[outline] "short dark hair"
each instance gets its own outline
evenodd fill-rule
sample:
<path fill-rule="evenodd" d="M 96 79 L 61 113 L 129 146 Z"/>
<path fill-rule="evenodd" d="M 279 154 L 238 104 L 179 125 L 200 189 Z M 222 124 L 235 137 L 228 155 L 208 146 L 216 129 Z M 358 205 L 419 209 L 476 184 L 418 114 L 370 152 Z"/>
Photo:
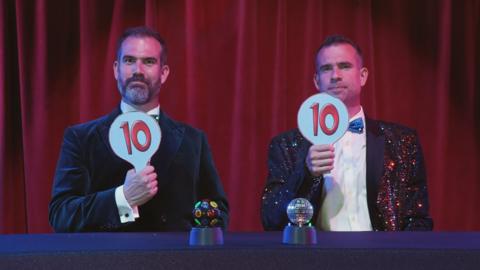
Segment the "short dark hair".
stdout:
<path fill-rule="evenodd" d="M 160 63 L 164 66 L 167 62 L 167 46 L 165 41 L 160 34 L 156 31 L 148 27 L 144 26 L 135 27 L 127 28 L 119 38 L 117 42 L 117 60 L 120 60 L 120 57 L 122 44 L 127 38 L 132 37 L 150 37 L 156 39 L 160 44 L 162 48 L 160 59 Z"/>
<path fill-rule="evenodd" d="M 342 35 L 341 35 L 335 34 L 337 35 L 331 35 L 326 37 L 320 46 L 317 50 L 315 56 L 315 65 L 317 70 L 318 68 L 318 55 L 321 50 L 326 47 L 329 47 L 333 45 L 342 44 L 348 44 L 352 46 L 356 51 L 360 58 L 362 66 L 363 64 L 363 54 L 361 48 L 354 42 L 350 39 Z"/>

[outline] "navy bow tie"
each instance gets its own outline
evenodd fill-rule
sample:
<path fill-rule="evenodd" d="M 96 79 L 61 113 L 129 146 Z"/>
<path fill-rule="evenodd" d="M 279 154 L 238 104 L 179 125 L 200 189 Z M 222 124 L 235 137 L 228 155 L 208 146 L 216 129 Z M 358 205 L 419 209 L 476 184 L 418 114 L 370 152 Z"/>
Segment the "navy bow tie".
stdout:
<path fill-rule="evenodd" d="M 348 131 L 355 133 L 361 134 L 363 132 L 364 126 L 362 118 L 357 118 L 353 120 L 349 123 Z"/>

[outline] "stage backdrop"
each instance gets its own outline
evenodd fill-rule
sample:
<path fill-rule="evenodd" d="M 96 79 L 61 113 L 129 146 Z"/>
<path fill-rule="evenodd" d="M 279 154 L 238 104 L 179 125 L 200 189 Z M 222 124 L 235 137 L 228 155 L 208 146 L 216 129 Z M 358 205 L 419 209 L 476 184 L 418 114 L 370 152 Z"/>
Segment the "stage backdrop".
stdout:
<path fill-rule="evenodd" d="M 111 111 L 120 101 L 112 70 L 116 39 L 127 26 L 148 25 L 160 31 L 168 42 L 171 74 L 161 91 L 161 107 L 174 118 L 204 130 L 208 136 L 216 164 L 231 204 L 231 220 L 229 231 L 261 230 L 259 210 L 260 198 L 267 172 L 266 158 L 269 141 L 275 134 L 296 127 L 296 110 L 304 99 L 315 92 L 312 81 L 314 69 L 313 58 L 317 48 L 326 35 L 336 33 L 343 34 L 358 42 L 364 51 L 366 64 L 370 71 L 369 81 L 363 91 L 363 102 L 366 113 L 371 117 L 397 122 L 417 129 L 423 146 L 426 159 L 431 206 L 436 230 L 480 230 L 480 166 L 478 155 L 480 148 L 480 1 L 439 0 L 435 1 L 400 0 L 396 1 L 244 0 L 100 1 L 96 0 L 56 1 L 0 0 L 0 233 L 30 233 L 51 232 L 47 211 L 54 171 L 64 130 L 67 126 L 96 118 Z"/>

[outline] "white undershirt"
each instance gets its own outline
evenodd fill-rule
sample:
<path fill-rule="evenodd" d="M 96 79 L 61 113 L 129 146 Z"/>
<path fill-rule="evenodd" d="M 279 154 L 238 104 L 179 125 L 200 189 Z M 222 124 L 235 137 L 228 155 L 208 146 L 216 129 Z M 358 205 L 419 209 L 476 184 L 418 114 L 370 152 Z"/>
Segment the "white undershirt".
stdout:
<path fill-rule="evenodd" d="M 138 209 L 138 206 L 134 205 L 135 206 L 130 206 L 125 196 L 123 189 L 123 184 L 115 189 L 115 199 L 121 223 L 134 222 L 136 218 L 140 217 Z M 136 109 L 122 100 L 120 104 L 120 108 L 123 113 L 137 111 Z M 157 107 L 147 112 L 147 114 L 152 115 L 158 115 L 160 111 L 160 106 Z"/>
<path fill-rule="evenodd" d="M 371 231 L 372 227 L 369 215 L 367 202 L 366 179 L 366 134 L 365 117 L 362 107 L 361 110 L 349 120 L 363 118 L 364 128 L 362 133 L 355 133 L 347 131 L 343 137 L 334 144 L 335 151 L 334 168 L 330 173 L 324 175 L 324 183 L 322 195 L 322 204 L 317 221 L 317 225 L 321 230 L 332 231 Z"/>

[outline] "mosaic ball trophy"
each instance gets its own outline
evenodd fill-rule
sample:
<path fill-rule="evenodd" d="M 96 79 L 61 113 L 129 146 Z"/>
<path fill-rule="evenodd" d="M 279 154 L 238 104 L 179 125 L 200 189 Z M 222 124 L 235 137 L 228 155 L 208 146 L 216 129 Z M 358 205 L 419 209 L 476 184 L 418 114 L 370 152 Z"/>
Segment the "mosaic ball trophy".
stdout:
<path fill-rule="evenodd" d="M 192 245 L 198 245 L 202 246 L 207 245 L 223 245 L 223 231 L 219 226 L 221 222 L 220 217 L 221 210 L 218 208 L 218 204 L 214 201 L 207 199 L 203 199 L 195 204 L 192 214 L 193 215 L 194 227 L 193 226 L 190 233 L 189 244 Z"/>
<path fill-rule="evenodd" d="M 311 225 L 310 221 L 313 215 L 313 207 L 310 202 L 306 199 L 302 198 L 295 198 L 288 204 L 287 209 L 287 215 L 290 221 L 283 231 L 283 243 L 288 244 L 317 244 L 316 229 Z"/>

